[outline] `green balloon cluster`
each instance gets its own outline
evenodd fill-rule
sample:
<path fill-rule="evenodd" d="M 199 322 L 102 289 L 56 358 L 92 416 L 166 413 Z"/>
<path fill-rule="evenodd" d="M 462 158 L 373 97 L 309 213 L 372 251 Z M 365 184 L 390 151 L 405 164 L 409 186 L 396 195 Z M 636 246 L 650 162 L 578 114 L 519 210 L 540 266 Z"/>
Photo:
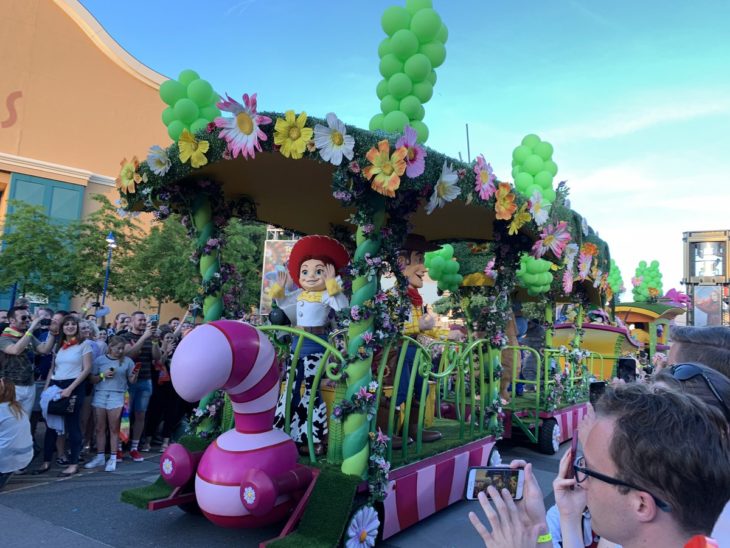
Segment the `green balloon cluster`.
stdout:
<path fill-rule="evenodd" d="M 210 83 L 200 78 L 194 70 L 186 69 L 181 72 L 177 80 L 168 80 L 162 83 L 159 90 L 160 97 L 168 106 L 162 113 L 162 121 L 167 127 L 170 138 L 177 142 L 184 128 L 194 133 L 204 128 L 217 117 L 221 116 L 221 112 L 216 105 L 220 96 L 214 91 Z"/>
<path fill-rule="evenodd" d="M 617 296 L 625 290 L 624 283 L 621 272 L 618 266 L 615 262 L 615 260 L 611 259 L 609 272 L 607 281 L 614 295 Z"/>
<path fill-rule="evenodd" d="M 429 276 L 436 282 L 439 290 L 452 292 L 457 290 L 463 281 L 463 276 L 459 274 L 460 266 L 459 262 L 454 259 L 454 249 L 449 243 L 442 246 L 439 250 L 425 253 L 425 266 L 427 267 Z"/>
<path fill-rule="evenodd" d="M 658 260 L 654 260 L 649 264 L 645 261 L 641 261 L 635 271 L 635 277 L 641 279 L 641 283 L 637 286 L 634 286 L 632 291 L 635 302 L 647 302 L 659 296 L 663 295 L 663 290 L 662 275 L 659 269 L 660 267 Z"/>
<path fill-rule="evenodd" d="M 383 78 L 375 88 L 382 112 L 372 117 L 369 125 L 370 131 L 383 130 L 393 133 L 401 133 L 405 125 L 409 125 L 417 131 L 418 142 L 423 143 L 427 140 L 430 131 L 423 121 L 425 114 L 424 104 L 431 99 L 437 78 L 435 69 L 444 63 L 446 55 L 445 44 L 448 38 L 448 31 L 437 12 L 433 10 L 431 0 L 406 0 L 406 7 L 393 6 L 386 9 L 382 16 L 381 24 L 388 37 L 382 40 L 378 48 L 380 63 L 379 69 Z"/>
<path fill-rule="evenodd" d="M 526 289 L 530 296 L 537 296 L 550 290 L 553 279 L 553 275 L 550 270 L 553 264 L 549 260 L 537 259 L 529 255 L 523 254 L 520 259 L 520 267 L 516 274 L 519 284 Z"/>
<path fill-rule="evenodd" d="M 558 170 L 556 163 L 552 160 L 553 148 L 551 144 L 541 140 L 536 134 L 529 134 L 522 139 L 521 145 L 513 149 L 512 174 L 516 189 L 519 193 L 528 198 L 532 196 L 535 192 L 539 192 L 545 204 L 550 204 L 555 200 L 556 194 L 553 188 L 553 180 Z"/>

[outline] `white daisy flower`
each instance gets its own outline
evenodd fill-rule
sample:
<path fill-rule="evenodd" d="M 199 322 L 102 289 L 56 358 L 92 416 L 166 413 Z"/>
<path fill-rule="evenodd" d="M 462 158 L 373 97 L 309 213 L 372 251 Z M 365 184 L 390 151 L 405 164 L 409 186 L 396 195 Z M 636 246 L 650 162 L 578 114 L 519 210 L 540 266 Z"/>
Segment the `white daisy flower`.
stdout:
<path fill-rule="evenodd" d="M 154 174 L 160 176 L 164 176 L 171 167 L 171 162 L 165 149 L 157 145 L 153 145 L 148 152 L 147 161 L 148 165 Z"/>
<path fill-rule="evenodd" d="M 547 222 L 549 215 L 550 206 L 547 204 L 543 204 L 543 199 L 542 195 L 539 191 L 535 191 L 531 197 L 529 210 L 535 222 L 539 226 L 541 226 Z"/>
<path fill-rule="evenodd" d="M 256 499 L 256 495 L 255 491 L 252 487 L 248 486 L 244 489 L 244 492 L 243 497 L 247 504 L 252 504 L 254 503 Z"/>
<path fill-rule="evenodd" d="M 433 193 L 426 207 L 426 213 L 430 214 L 438 207 L 442 207 L 447 203 L 452 201 L 459 196 L 460 190 L 457 184 L 458 180 L 457 172 L 452 169 L 445 161 L 443 166 L 441 175 L 439 180 L 434 187 Z"/>
<path fill-rule="evenodd" d="M 317 124 L 314 129 L 314 142 L 322 159 L 335 165 L 340 165 L 344 157 L 351 161 L 354 155 L 353 147 L 354 149 L 355 140 L 353 136 L 347 135 L 345 124 L 333 113 L 328 113 L 326 119 L 328 126 Z"/>
<path fill-rule="evenodd" d="M 162 464 L 162 468 L 164 473 L 169 476 L 172 473 L 173 469 L 173 464 L 170 458 L 166 458 L 163 462 Z"/>

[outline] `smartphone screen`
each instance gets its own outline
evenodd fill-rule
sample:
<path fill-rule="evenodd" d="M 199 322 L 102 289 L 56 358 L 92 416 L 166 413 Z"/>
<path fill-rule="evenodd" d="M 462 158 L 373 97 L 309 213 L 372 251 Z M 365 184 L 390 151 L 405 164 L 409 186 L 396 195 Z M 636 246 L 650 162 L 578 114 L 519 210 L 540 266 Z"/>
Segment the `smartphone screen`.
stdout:
<path fill-rule="evenodd" d="M 617 368 L 617 377 L 623 380 L 627 383 L 635 382 L 637 377 L 637 360 L 633 358 L 619 358 Z"/>
<path fill-rule="evenodd" d="M 477 467 L 470 468 L 467 477 L 466 500 L 477 500 L 479 492 L 484 491 L 487 495 L 487 487 L 492 484 L 498 491 L 507 488 L 515 501 L 522 498 L 523 487 L 524 483 L 524 470 L 520 469 L 513 469 L 502 467 Z"/>

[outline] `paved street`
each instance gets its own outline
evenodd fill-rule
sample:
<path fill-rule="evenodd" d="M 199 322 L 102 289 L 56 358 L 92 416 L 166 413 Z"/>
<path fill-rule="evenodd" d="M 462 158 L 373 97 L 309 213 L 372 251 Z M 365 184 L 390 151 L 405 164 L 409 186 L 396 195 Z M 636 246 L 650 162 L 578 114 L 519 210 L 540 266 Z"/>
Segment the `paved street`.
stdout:
<path fill-rule="evenodd" d="M 1 546 L 51 546 L 57 548 L 173 546 L 177 548 L 208 546 L 257 546 L 260 541 L 274 537 L 279 533 L 276 528 L 261 530 L 229 530 L 215 527 L 202 517 L 189 515 L 176 508 L 152 512 L 142 511 L 119 501 L 120 491 L 156 480 L 159 453 L 146 453 L 147 460 L 142 463 L 124 462 L 115 473 L 84 471 L 71 479 L 60 479 L 55 476 L 61 468 L 55 466 L 49 473 L 38 476 L 15 476 L 0 495 L 0 521 L 3 525 Z M 390 547 L 472 547 L 483 546 L 468 521 L 467 512 L 477 503 L 461 502 L 381 544 Z M 500 441 L 499 448 L 505 462 L 515 458 L 525 458 L 532 461 L 548 505 L 552 504 L 551 482 L 557 469 L 558 458 L 570 445 L 563 444 L 560 454 L 549 457 L 539 454 L 527 447 Z"/>

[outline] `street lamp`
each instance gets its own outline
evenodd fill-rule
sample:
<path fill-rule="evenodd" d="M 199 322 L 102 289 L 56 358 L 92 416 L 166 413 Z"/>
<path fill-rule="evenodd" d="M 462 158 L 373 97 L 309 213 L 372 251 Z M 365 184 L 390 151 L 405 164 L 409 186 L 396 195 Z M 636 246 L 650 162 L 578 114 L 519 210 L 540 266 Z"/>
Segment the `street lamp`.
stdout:
<path fill-rule="evenodd" d="M 107 263 L 104 283 L 101 303 L 102 307 L 104 306 L 110 273 L 110 269 L 112 254 L 113 249 L 117 247 L 116 241 L 113 232 L 110 231 L 106 237 L 106 239 L 108 250 Z"/>

